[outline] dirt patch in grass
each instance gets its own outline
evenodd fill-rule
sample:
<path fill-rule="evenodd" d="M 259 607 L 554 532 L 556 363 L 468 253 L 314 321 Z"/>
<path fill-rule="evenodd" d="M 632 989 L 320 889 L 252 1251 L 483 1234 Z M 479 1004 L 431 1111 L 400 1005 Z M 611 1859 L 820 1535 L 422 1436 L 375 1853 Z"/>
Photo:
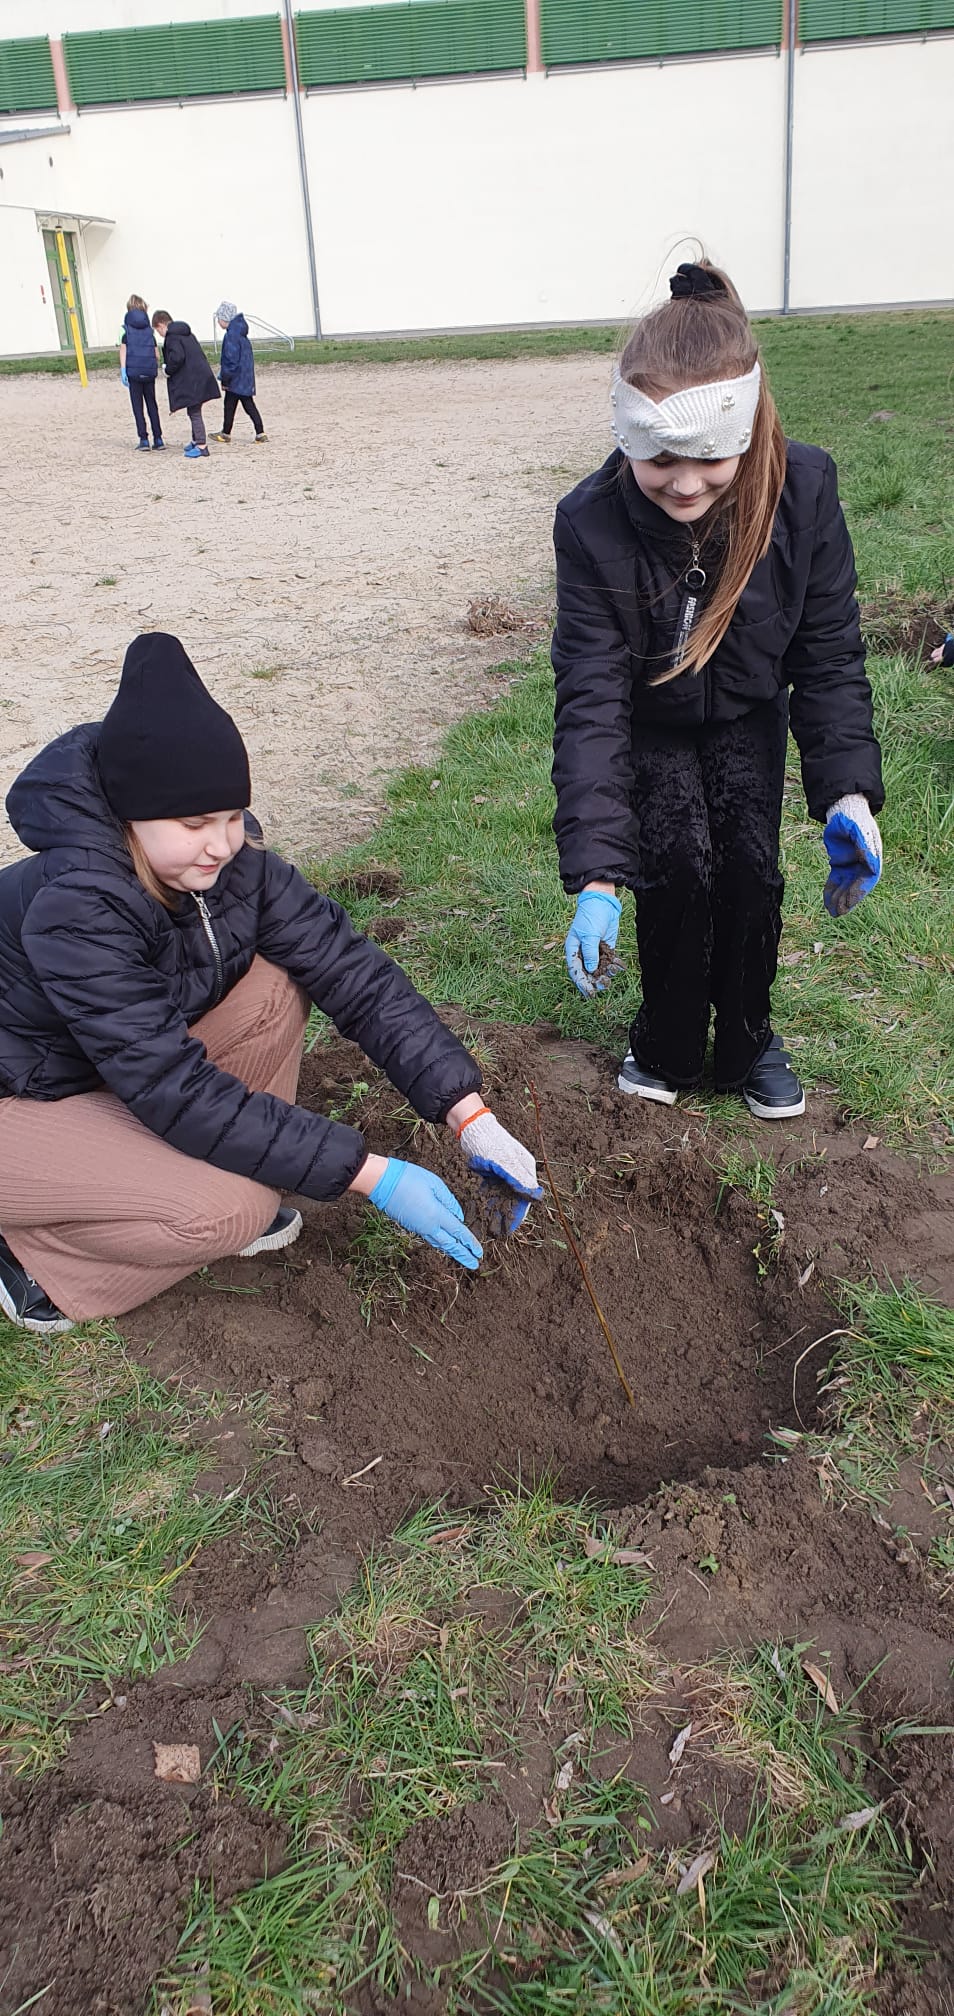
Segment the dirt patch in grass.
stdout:
<path fill-rule="evenodd" d="M 131 2016 L 143 2008 L 150 1986 L 174 1955 L 195 1882 L 213 1885 L 220 1905 L 282 1863 L 283 1827 L 203 1781 L 195 1785 L 162 1784 L 154 1777 L 153 1741 L 196 1743 L 204 1769 L 217 1745 L 212 1718 L 227 1728 L 245 1709 L 239 1694 L 203 1701 L 177 1690 L 142 1686 L 75 1736 L 65 1766 L 33 1787 L 15 1783 L 4 1790 L 0 1950 L 4 1955 L 0 2003 L 4 2016 L 27 2006 L 32 1996 L 49 2016 Z"/>
<path fill-rule="evenodd" d="M 954 612 L 939 606 L 936 600 L 921 593 L 914 594 L 896 589 L 886 589 L 877 596 L 864 602 L 861 607 L 862 629 L 869 652 L 886 656 L 901 653 L 926 661 L 934 649 L 943 643 Z"/>
<path fill-rule="evenodd" d="M 805 1121 L 773 1132 L 755 1125 L 734 1144 L 736 1156 L 777 1156 L 772 1201 L 783 1227 L 749 1194 L 719 1185 L 723 1150 L 700 1108 L 660 1109 L 618 1094 L 610 1061 L 591 1046 L 562 1042 L 546 1024 L 528 1031 L 496 1026 L 470 1032 L 486 1061 L 489 1090 L 502 1121 L 535 1146 L 530 1081 L 537 1085 L 550 1164 L 637 1403 L 628 1406 L 550 1197 L 534 1209 L 514 1240 L 489 1240 L 480 1274 L 470 1278 L 415 1241 L 376 1259 L 360 1247 L 369 1216 L 357 1199 L 305 1209 L 306 1229 L 296 1246 L 259 1263 L 223 1263 L 126 1319 L 128 1340 L 154 1371 L 198 1386 L 268 1393 L 276 1410 L 266 1476 L 274 1495 L 323 1538 L 295 1550 L 291 1583 L 280 1569 L 273 1599 L 261 1598 L 261 1565 L 239 1556 L 238 1587 L 276 1607 L 330 1597 L 325 1560 L 342 1567 L 422 1503 L 443 1498 L 449 1509 L 481 1500 L 493 1482 L 555 1473 L 561 1494 L 632 1504 L 664 1480 L 696 1478 L 708 1466 L 743 1467 L 761 1452 L 768 1428 L 811 1424 L 817 1384 L 839 1319 L 829 1294 L 837 1278 L 912 1276 L 942 1295 L 953 1283 L 938 1179 L 874 1147 L 862 1129 L 838 1126 L 823 1100 L 812 1100 Z M 387 1082 L 378 1079 L 350 1110 L 372 1149 L 425 1162 L 446 1177 L 483 1231 L 457 1147 L 443 1130 L 423 1130 Z M 370 1067 L 353 1047 L 335 1040 L 306 1058 L 300 1095 L 305 1105 L 340 1111 Z"/>
<path fill-rule="evenodd" d="M 948 1178 L 895 1158 L 815 1097 L 803 1121 L 772 1131 L 744 1118 L 726 1143 L 701 1107 L 654 1108 L 619 1095 L 610 1059 L 543 1026 L 472 1027 L 496 1111 L 519 1136 L 536 1146 L 530 1084 L 537 1088 L 551 1168 L 637 1401 L 628 1407 L 551 1198 L 536 1207 L 515 1239 L 489 1242 L 480 1275 L 469 1278 L 414 1241 L 368 1254 L 366 1208 L 353 1199 L 306 1209 L 303 1238 L 283 1255 L 217 1266 L 139 1312 L 124 1325 L 134 1355 L 192 1387 L 269 1396 L 267 1427 L 251 1430 L 233 1410 L 210 1427 L 204 1488 L 238 1489 L 261 1450 L 277 1517 L 260 1539 L 225 1538 L 205 1549 L 180 1587 L 207 1627 L 196 1652 L 165 1679 L 133 1689 L 76 1735 L 65 1763 L 31 1792 L 7 1791 L 2 1846 L 13 1965 L 0 1990 L 3 2016 L 52 1982 L 44 2010 L 139 2016 L 148 1983 L 170 1963 L 194 1878 L 213 1879 L 220 1904 L 280 1862 L 282 1831 L 238 1802 L 213 1796 L 213 1752 L 232 1725 L 261 1726 L 263 1692 L 307 1677 L 306 1630 L 331 1614 L 363 1556 L 421 1504 L 442 1500 L 451 1529 L 457 1508 L 481 1503 L 494 1483 L 555 1473 L 562 1498 L 589 1493 L 606 1508 L 612 1541 L 650 1555 L 653 1593 L 646 1621 L 660 1666 L 655 1693 L 629 1739 L 607 1729 L 595 1769 L 633 1784 L 633 1851 L 681 1852 L 719 1819 L 740 1830 L 760 1785 L 750 1763 L 689 1743 L 675 1783 L 669 1755 L 675 1730 L 708 1712 L 692 1692 L 697 1664 L 728 1647 L 812 1641 L 843 1706 L 857 1693 L 859 1728 L 953 1723 L 954 1618 L 919 1549 L 901 1544 L 804 1453 L 765 1463 L 768 1431 L 813 1424 L 818 1380 L 841 1320 L 832 1298 L 838 1278 L 917 1279 L 929 1293 L 952 1296 Z M 542 1817 L 574 1715 L 524 1669 L 520 1747 L 488 1767 L 481 1800 L 415 1823 L 396 1852 L 390 1902 L 405 1950 L 429 1977 L 396 2002 L 367 1985 L 353 2010 L 445 2016 L 447 1997 L 431 1972 L 473 1937 L 485 1878 Z M 878 2016 L 940 2016 L 950 2008 L 949 1898 L 954 1870 L 954 1759 L 949 1738 L 909 1736 L 872 1755 L 872 1780 L 921 1877 L 907 1923 L 935 1954 L 918 1978 L 898 1967 L 879 1986 Z M 352 1047 L 334 1039 L 306 1058 L 300 1097 L 313 1108 L 349 1110 L 374 1149 L 426 1162 L 457 1188 L 471 1217 L 477 1204 L 450 1136 L 424 1128 Z M 204 1774 L 196 1789 L 158 1785 L 152 1775 L 152 1742 L 197 1742 Z M 506 1645 L 524 1601 L 509 1588 L 475 1592 L 477 1627 Z"/>

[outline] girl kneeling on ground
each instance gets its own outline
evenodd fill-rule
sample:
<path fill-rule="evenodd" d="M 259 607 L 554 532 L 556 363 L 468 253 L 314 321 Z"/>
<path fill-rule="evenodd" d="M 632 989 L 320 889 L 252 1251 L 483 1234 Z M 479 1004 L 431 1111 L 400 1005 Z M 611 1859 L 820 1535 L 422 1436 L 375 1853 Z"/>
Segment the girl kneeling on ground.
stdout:
<path fill-rule="evenodd" d="M 824 893 L 828 911 L 838 917 L 862 900 L 880 878 L 882 849 L 875 817 L 884 797 L 855 593 L 856 574 L 832 459 L 820 449 L 785 440 L 744 309 L 727 276 L 705 263 L 679 266 L 667 301 L 639 321 L 624 349 L 611 394 L 615 452 L 559 504 L 555 527 L 558 615 L 554 641 L 556 830 L 564 888 L 579 897 L 565 949 L 570 975 L 584 996 L 603 989 L 608 971 L 599 943 L 615 948 L 621 908 L 617 887 L 633 889 L 643 997 L 618 1080 L 621 1091 L 668 1104 L 702 1078 L 711 1008 L 715 1008 L 714 1085 L 740 1094 L 758 1118 L 786 1119 L 804 1111 L 804 1093 L 769 1018 L 781 925 L 780 826 L 789 715 L 811 817 L 822 823 L 831 870 Z"/>
<path fill-rule="evenodd" d="M 314 1002 L 383 1069 L 425 1120 L 448 1123 L 470 1168 L 502 1180 L 514 1193 L 511 1227 L 539 1194 L 533 1157 L 488 1113 L 477 1064 L 385 952 L 356 933 L 342 907 L 316 891 L 291 864 L 264 848 L 251 815 L 248 758 L 237 727 L 207 692 L 177 638 L 157 633 L 136 638 L 127 652 L 120 687 L 103 723 L 74 728 L 33 759 L 6 800 L 12 824 L 33 855 L 0 871 L 0 1308 L 12 1322 L 37 1332 L 58 1332 L 85 1318 L 122 1315 L 211 1261 L 285 1247 L 299 1235 L 301 1215 L 281 1202 L 282 1191 L 327 1201 L 350 1189 L 471 1270 L 482 1256 L 451 1191 L 423 1167 L 367 1153 L 360 1133 L 294 1104 L 309 1002 Z"/>

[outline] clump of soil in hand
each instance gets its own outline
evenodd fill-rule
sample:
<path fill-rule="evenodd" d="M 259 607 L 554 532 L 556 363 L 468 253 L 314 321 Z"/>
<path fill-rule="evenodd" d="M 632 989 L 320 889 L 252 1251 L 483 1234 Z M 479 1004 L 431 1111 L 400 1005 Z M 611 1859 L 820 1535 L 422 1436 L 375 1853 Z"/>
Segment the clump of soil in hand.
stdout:
<path fill-rule="evenodd" d="M 591 977 L 595 980 L 609 982 L 625 969 L 625 963 L 615 948 L 614 948 L 601 939 L 599 947 L 599 961 L 595 972 Z"/>

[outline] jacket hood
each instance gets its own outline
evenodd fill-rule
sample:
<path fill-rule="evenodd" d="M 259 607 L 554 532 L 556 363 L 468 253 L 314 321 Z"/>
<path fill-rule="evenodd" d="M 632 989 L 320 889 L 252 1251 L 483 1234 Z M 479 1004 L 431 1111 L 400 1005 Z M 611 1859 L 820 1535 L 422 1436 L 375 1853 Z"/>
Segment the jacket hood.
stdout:
<path fill-rule="evenodd" d="M 236 316 L 232 318 L 228 326 L 229 332 L 235 332 L 238 336 L 243 337 L 248 336 L 248 324 L 245 315 L 240 311 Z"/>
<path fill-rule="evenodd" d="M 192 335 L 191 326 L 186 321 L 175 319 L 169 325 L 169 329 L 181 335 Z"/>
<path fill-rule="evenodd" d="M 148 330 L 150 326 L 148 314 L 140 309 L 127 310 L 124 318 L 125 326 L 129 328 Z"/>
<path fill-rule="evenodd" d="M 96 758 L 100 723 L 77 726 L 47 746 L 31 761 L 12 786 L 6 800 L 7 815 L 21 843 L 35 853 L 67 847 L 95 850 L 121 860 L 129 867 L 121 826 L 110 808 L 102 788 Z"/>

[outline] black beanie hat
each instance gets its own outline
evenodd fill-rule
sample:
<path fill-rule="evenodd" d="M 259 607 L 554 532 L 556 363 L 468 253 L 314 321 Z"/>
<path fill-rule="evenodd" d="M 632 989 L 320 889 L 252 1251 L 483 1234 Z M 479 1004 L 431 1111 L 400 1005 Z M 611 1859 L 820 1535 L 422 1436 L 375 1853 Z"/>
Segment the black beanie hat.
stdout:
<path fill-rule="evenodd" d="M 101 725 L 97 755 L 104 793 L 119 820 L 195 817 L 205 813 L 246 809 L 251 796 L 248 754 L 234 721 L 210 696 L 177 637 L 157 631 L 136 637 L 127 650 L 119 690 Z"/>

